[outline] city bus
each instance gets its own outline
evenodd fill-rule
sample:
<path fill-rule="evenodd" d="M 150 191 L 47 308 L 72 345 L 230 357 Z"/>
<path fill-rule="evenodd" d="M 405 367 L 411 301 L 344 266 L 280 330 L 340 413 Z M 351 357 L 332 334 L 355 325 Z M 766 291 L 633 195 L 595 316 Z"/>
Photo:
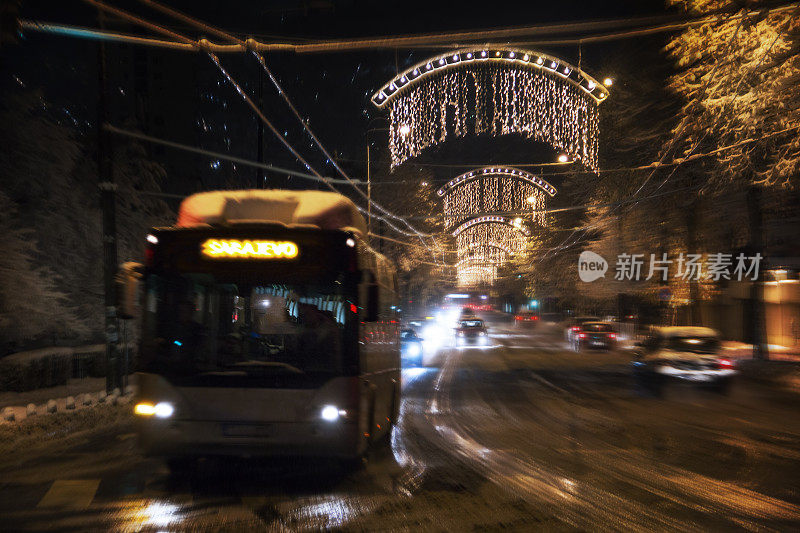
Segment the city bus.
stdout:
<path fill-rule="evenodd" d="M 172 470 L 192 468 L 198 458 L 210 456 L 310 456 L 335 458 L 355 464 L 363 457 L 371 443 L 386 438 L 398 417 L 400 393 L 400 359 L 399 326 L 396 310 L 397 277 L 393 264 L 365 243 L 366 225 L 352 201 L 333 192 L 256 190 L 202 192 L 183 200 L 175 227 L 152 229 L 146 238 L 145 264 L 124 266 L 122 295 L 133 295 L 141 285 L 140 304 L 133 303 L 133 296 L 121 297 L 120 308 L 138 306 L 141 323 L 135 411 L 139 442 L 145 454 L 165 457 Z"/>

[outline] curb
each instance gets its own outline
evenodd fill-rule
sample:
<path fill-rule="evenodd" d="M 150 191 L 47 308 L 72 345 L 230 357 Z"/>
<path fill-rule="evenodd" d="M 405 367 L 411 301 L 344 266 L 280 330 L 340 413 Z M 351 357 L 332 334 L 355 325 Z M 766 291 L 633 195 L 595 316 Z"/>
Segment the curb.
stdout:
<path fill-rule="evenodd" d="M 2 409 L 2 416 L 0 420 L 0 424 L 12 424 L 19 423 L 30 417 L 39 417 L 61 413 L 74 412 L 97 407 L 104 404 L 113 405 L 131 402 L 135 391 L 134 386 L 128 385 L 123 393 L 117 388 L 108 396 L 105 391 L 99 391 L 92 393 L 86 393 L 76 396 L 70 396 L 48 400 L 46 403 L 38 404 L 31 403 L 21 406 L 8 406 Z"/>

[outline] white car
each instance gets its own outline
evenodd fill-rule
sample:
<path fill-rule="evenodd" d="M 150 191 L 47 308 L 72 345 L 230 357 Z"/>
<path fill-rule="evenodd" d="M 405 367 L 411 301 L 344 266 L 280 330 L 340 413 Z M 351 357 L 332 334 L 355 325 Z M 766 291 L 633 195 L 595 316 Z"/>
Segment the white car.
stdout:
<path fill-rule="evenodd" d="M 714 329 L 703 327 L 663 327 L 654 329 L 650 336 L 637 344 L 632 363 L 637 386 L 658 396 L 665 382 L 672 381 L 690 382 L 721 393 L 727 392 L 733 376 L 737 373 L 734 363 L 729 359 L 721 355 L 719 334 Z"/>

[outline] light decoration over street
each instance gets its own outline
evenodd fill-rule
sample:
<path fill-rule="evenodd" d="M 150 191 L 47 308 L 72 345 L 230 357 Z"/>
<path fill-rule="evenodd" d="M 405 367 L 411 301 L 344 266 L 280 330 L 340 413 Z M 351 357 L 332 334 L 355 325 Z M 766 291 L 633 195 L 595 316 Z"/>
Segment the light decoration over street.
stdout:
<path fill-rule="evenodd" d="M 523 251 L 533 228 L 547 225 L 546 201 L 557 194 L 557 188 L 536 175 L 509 166 L 490 166 L 466 172 L 452 179 L 436 191 L 443 201 L 445 230 L 451 231 L 456 240 L 458 259 L 456 267 L 458 285 L 464 287 L 492 284 L 496 279 L 498 269 L 513 255 Z"/>
<path fill-rule="evenodd" d="M 392 168 L 453 136 L 463 137 L 469 134 L 489 134 L 493 135 L 520 134 L 533 140 L 547 143 L 592 170 L 597 170 L 598 128 L 598 107 L 609 95 L 607 87 L 576 67 L 558 58 L 534 51 L 508 48 L 488 47 L 464 49 L 430 58 L 400 73 L 372 96 L 372 103 L 380 108 L 388 108 L 390 115 L 389 142 Z"/>
<path fill-rule="evenodd" d="M 437 196 L 442 197 L 445 217 L 445 229 L 449 229 L 469 218 L 485 213 L 530 213 L 526 220 L 545 226 L 545 198 L 555 196 L 557 189 L 546 181 L 532 174 L 512 167 L 496 166 L 469 171 L 451 180 L 437 191 Z"/>

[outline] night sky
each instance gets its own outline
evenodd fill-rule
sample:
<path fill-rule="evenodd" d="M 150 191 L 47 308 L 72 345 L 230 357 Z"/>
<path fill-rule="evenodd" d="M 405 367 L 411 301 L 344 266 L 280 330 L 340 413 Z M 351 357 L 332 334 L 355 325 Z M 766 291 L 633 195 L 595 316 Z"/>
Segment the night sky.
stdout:
<path fill-rule="evenodd" d="M 242 0 L 200 3 L 182 0 L 169 2 L 170 6 L 242 36 L 298 42 L 319 39 L 465 30 L 571 21 L 663 15 L 668 13 L 662 1 L 617 1 L 611 8 L 596 2 L 521 3 L 516 5 L 457 4 L 432 6 L 430 2 L 286 1 L 256 3 Z M 129 47 L 112 44 L 108 46 L 110 91 L 117 90 L 111 103 L 112 121 L 172 140 L 255 159 L 257 122 L 252 113 L 224 82 L 209 60 L 201 54 Z M 368 128 L 385 127 L 385 121 L 373 119 L 387 115 L 370 104 L 369 97 L 395 73 L 443 49 L 387 50 L 313 54 L 272 53 L 265 57 L 291 99 L 329 150 L 339 155 L 341 163 L 353 177 L 364 177 L 365 137 Z M 81 130 L 89 133 L 95 118 L 97 43 L 28 32 L 21 44 L 2 51 L 3 88 L 21 82 L 28 88 L 37 87 Z M 508 137 L 501 139 L 470 139 L 448 143 L 417 160 L 423 163 L 452 164 L 540 161 L 554 157 L 542 146 Z M 158 118 L 158 128 L 148 119 L 131 119 L 135 105 L 125 101 L 132 89 L 118 78 L 114 62 L 136 54 L 163 58 L 169 91 L 149 91 L 150 107 L 177 111 Z M 581 51 L 582 67 L 599 79 L 611 74 L 618 83 L 626 83 L 615 71 L 620 64 L 631 70 L 660 58 L 666 62 L 661 50 L 666 34 L 654 37 L 584 46 Z M 333 176 L 336 170 L 325 164 L 266 78 L 263 87 L 265 113 L 285 135 L 323 174 Z M 28 2 L 22 8 L 22 18 L 96 28 L 97 11 L 84 2 Z M 222 56 L 223 64 L 255 95 L 261 73 L 253 58 L 230 54 Z M 195 38 L 202 35 L 134 0 L 112 4 Z M 191 192 L 190 178 L 168 167 L 184 167 L 185 159 L 162 151 L 155 153 L 176 178 L 165 190 L 178 193 Z M 265 160 L 273 164 L 302 170 L 286 150 L 265 131 Z M 386 131 L 369 132 L 369 141 L 373 144 L 374 178 L 386 173 Z M 180 102 L 204 110 L 202 120 L 213 121 L 216 131 L 226 130 L 223 137 L 195 136 L 200 118 L 179 113 Z M 573 46 L 535 48 L 578 64 L 578 48 Z M 145 31 L 118 20 L 108 19 L 107 29 L 146 35 Z M 214 110 L 191 99 L 203 98 L 211 90 L 224 107 Z M 433 173 L 439 181 L 461 172 L 458 168 L 437 167 Z M 188 172 L 221 172 L 210 162 Z M 276 186 L 302 186 L 278 180 Z M 256 171 L 248 169 L 245 176 L 253 176 Z"/>

